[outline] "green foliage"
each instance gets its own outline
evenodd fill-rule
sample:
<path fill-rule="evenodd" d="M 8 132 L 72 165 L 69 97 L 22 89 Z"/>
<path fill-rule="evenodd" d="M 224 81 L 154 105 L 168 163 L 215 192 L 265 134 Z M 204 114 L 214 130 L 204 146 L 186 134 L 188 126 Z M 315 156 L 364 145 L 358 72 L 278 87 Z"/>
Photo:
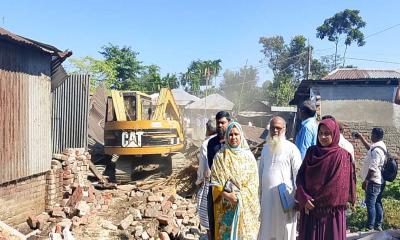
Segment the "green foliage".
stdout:
<path fill-rule="evenodd" d="M 288 57 L 288 46 L 286 45 L 282 36 L 275 36 L 273 37 L 262 37 L 259 39 L 259 43 L 262 44 L 262 49 L 261 51 L 264 55 L 270 69 L 271 67 L 272 70 L 274 75 L 276 75 L 287 68 L 286 60 Z"/>
<path fill-rule="evenodd" d="M 385 191 L 383 193 L 383 197 L 386 198 L 390 198 L 400 200 L 400 175 L 395 181 L 391 182 L 387 182 L 385 187 Z"/>
<path fill-rule="evenodd" d="M 351 232 L 363 231 L 366 230 L 365 225 L 367 221 L 367 211 L 366 207 L 361 207 L 360 204 L 356 204 L 355 208 L 351 215 L 347 217 L 347 225 Z"/>
<path fill-rule="evenodd" d="M 367 220 L 367 211 L 365 206 L 361 206 L 361 204 L 364 200 L 365 198 L 365 194 L 363 189 L 362 191 L 361 183 L 358 181 L 356 186 L 357 200 L 354 211 L 352 211 L 351 215 L 347 217 L 347 225 L 349 229 L 353 232 L 358 231 L 365 230 L 365 224 Z"/>
<path fill-rule="evenodd" d="M 384 191 L 382 200 L 384 211 L 384 218 L 383 227 L 384 229 L 393 228 L 399 229 L 400 227 L 400 178 L 397 178 L 393 183 L 387 183 Z M 357 185 L 357 195 L 358 201 L 356 204 L 355 209 L 352 213 L 347 219 L 347 225 L 352 231 L 356 231 L 365 230 L 365 224 L 367 220 L 367 208 L 361 206 L 361 203 L 365 197 L 365 193 L 361 186 L 360 181 Z"/>
<path fill-rule="evenodd" d="M 181 75 L 180 80 L 180 84 L 185 87 L 186 91 L 192 92 L 199 97 L 200 91 L 200 86 L 206 85 L 208 81 L 212 78 L 217 76 L 222 68 L 220 64 L 221 64 L 222 60 L 218 59 L 216 60 L 202 60 L 192 61 L 188 68 L 186 72 Z"/>
<path fill-rule="evenodd" d="M 163 88 L 167 87 L 172 89 L 175 88 L 179 87 L 179 82 L 177 76 L 174 74 L 167 74 L 166 76 L 162 77 L 160 75 L 159 70 L 160 70 L 158 66 L 154 65 L 149 65 L 151 66 L 146 66 L 146 69 L 143 75 L 140 80 L 145 89 L 145 91 L 150 92 L 159 92 L 161 88 Z"/>
<path fill-rule="evenodd" d="M 90 75 L 90 86 L 92 92 L 100 83 L 105 83 L 106 87 L 110 88 L 112 82 L 116 77 L 117 73 L 113 65 L 103 60 L 98 60 L 93 58 L 89 56 L 87 56 L 80 59 L 76 58 L 69 59 L 70 63 L 76 68 L 70 73 L 82 74 L 86 74 Z"/>
<path fill-rule="evenodd" d="M 400 227 L 400 200 L 391 198 L 384 198 L 383 200 L 384 214 L 384 228 L 390 228 L 399 229 Z"/>
<path fill-rule="evenodd" d="M 138 53 L 134 51 L 129 47 L 125 46 L 121 48 L 117 46 L 110 43 L 102 47 L 101 53 L 105 59 L 105 62 L 113 67 L 116 72 L 116 77 L 111 81 L 110 86 L 112 89 L 123 90 L 143 90 L 143 85 L 140 84 L 140 76 L 144 73 L 145 68 L 142 64 L 137 58 Z"/>
<path fill-rule="evenodd" d="M 272 104 L 287 105 L 293 95 L 295 90 L 301 81 L 308 78 L 308 53 L 312 51 L 312 47 L 307 45 L 307 40 L 303 35 L 299 35 L 292 38 L 288 44 L 285 42 L 282 36 L 266 37 L 261 37 L 258 43 L 262 44 L 262 52 L 269 67 L 272 69 L 274 76 L 273 80 L 269 87 L 264 86 L 264 96 L 269 98 L 269 100 Z M 316 59 L 312 59 L 310 66 L 310 79 L 320 79 L 328 73 L 328 69 L 324 63 Z"/>
<path fill-rule="evenodd" d="M 314 59 L 313 58 L 311 65 L 311 74 L 310 79 L 321 79 L 325 76 L 330 72 L 328 66 L 321 61 Z"/>
<path fill-rule="evenodd" d="M 286 44 L 282 36 L 266 37 L 261 37 L 258 43 L 262 44 L 262 49 L 261 51 L 265 56 L 264 60 L 268 63 L 268 66 L 272 69 L 274 76 L 279 75 L 289 75 L 293 76 L 292 82 L 295 86 L 303 79 L 307 78 L 308 64 L 308 56 L 309 50 L 312 51 L 312 47 L 307 45 L 307 40 L 303 35 L 299 35 L 292 38 L 290 42 Z M 311 76 L 319 77 L 321 75 L 327 73 L 323 63 L 316 59 L 311 60 Z"/>
<path fill-rule="evenodd" d="M 223 75 L 223 79 L 220 85 L 220 87 L 223 92 L 225 97 L 234 103 L 237 111 L 243 110 L 253 102 L 258 99 L 262 100 L 261 99 L 261 88 L 257 87 L 258 75 L 258 70 L 251 66 L 249 67 L 245 66 L 247 67 L 243 67 L 237 72 L 229 70 L 226 70 Z"/>
<path fill-rule="evenodd" d="M 268 93 L 267 94 L 268 100 L 269 101 L 271 105 L 280 106 L 287 106 L 289 102 L 293 97 L 296 89 L 296 85 L 293 84 L 292 76 L 291 75 L 287 75 L 281 74 L 282 75 L 278 75 L 274 76 L 274 78 L 272 82 L 268 81 L 263 86 L 264 92 Z"/>
<path fill-rule="evenodd" d="M 365 45 L 364 35 L 360 29 L 366 26 L 366 23 L 359 14 L 359 10 L 355 10 L 345 9 L 344 11 L 337 13 L 332 17 L 326 19 L 322 25 L 317 28 L 317 32 L 316 36 L 321 39 L 328 38 L 328 40 L 335 43 L 335 68 L 337 65 L 337 57 L 338 59 L 337 50 L 338 44 L 340 40 L 340 35 L 345 35 L 344 43 L 346 46 L 343 57 L 345 58 L 347 47 L 351 45 L 352 42 L 356 42 L 359 47 Z"/>
<path fill-rule="evenodd" d="M 100 52 L 104 58 L 104 60 L 95 59 L 89 56 L 84 57 L 80 59 L 72 59 L 71 62 L 75 68 L 71 73 L 90 74 L 91 76 L 91 91 L 99 85 L 99 84 L 104 83 L 108 89 L 127 90 L 135 90 L 148 93 L 159 92 L 162 87 L 176 88 L 179 87 L 179 82 L 178 77 L 174 74 L 168 74 L 162 78 L 160 74 L 160 68 L 156 65 L 151 65 L 147 66 L 143 64 L 137 58 L 138 53 L 134 51 L 129 47 L 121 47 L 111 44 L 109 44 L 102 47 L 102 51 Z"/>

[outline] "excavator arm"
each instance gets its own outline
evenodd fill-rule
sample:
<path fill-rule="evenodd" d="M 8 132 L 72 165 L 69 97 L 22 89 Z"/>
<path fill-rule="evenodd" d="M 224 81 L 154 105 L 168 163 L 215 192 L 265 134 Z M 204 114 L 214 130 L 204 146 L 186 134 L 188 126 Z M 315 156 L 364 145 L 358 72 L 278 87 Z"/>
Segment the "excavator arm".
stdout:
<path fill-rule="evenodd" d="M 182 126 L 182 121 L 180 111 L 177 105 L 170 89 L 166 88 L 161 88 L 156 107 L 154 113 L 152 117 L 152 120 L 159 120 L 157 121 L 166 120 L 174 120 L 178 122 L 179 124 L 177 128 L 177 132 L 179 137 L 182 141 L 184 138 Z"/>
<path fill-rule="evenodd" d="M 169 120 L 174 120 L 180 122 L 181 122 L 181 117 L 179 109 L 173 97 L 171 90 L 167 88 L 162 88 L 160 92 L 155 110 L 154 114 L 152 118 L 154 120 L 165 120 L 168 118 L 172 118 Z"/>

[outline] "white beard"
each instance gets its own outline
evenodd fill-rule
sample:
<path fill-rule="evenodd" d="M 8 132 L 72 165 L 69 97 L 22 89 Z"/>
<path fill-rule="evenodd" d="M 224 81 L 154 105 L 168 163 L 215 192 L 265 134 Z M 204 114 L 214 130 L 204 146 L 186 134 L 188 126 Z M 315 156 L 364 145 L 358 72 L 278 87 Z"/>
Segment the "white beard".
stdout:
<path fill-rule="evenodd" d="M 271 135 L 268 135 L 266 142 L 269 148 L 271 155 L 277 155 L 281 153 L 285 150 L 286 142 L 286 137 L 283 133 L 282 135 L 278 135 L 271 137 Z"/>

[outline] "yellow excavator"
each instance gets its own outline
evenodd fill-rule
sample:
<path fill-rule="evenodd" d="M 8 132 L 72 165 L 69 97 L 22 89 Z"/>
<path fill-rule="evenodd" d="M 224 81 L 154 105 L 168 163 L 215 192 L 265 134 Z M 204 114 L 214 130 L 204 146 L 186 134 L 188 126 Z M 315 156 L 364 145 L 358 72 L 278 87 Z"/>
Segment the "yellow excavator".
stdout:
<path fill-rule="evenodd" d="M 163 164 L 170 164 L 172 170 L 171 154 L 180 151 L 184 146 L 184 137 L 181 114 L 170 89 L 162 87 L 156 105 L 152 105 L 152 100 L 150 96 L 144 93 L 137 91 L 121 91 L 111 90 L 111 96 L 107 100 L 107 107 L 104 131 L 104 139 L 105 143 L 104 148 L 105 153 L 112 156 L 115 163 L 115 174 L 117 182 L 128 182 L 132 180 L 133 168 L 135 162 L 146 162 L 146 159 L 156 159 Z"/>

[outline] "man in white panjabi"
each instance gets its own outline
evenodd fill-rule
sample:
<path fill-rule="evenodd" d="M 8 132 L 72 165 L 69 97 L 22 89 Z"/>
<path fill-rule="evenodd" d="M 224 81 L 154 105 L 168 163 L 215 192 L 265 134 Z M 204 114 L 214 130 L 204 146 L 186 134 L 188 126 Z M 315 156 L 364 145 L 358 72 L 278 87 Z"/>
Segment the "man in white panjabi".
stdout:
<path fill-rule="evenodd" d="M 283 182 L 287 185 L 292 188 L 294 197 L 295 187 L 295 181 L 298 170 L 302 162 L 300 151 L 294 144 L 287 140 L 285 136 L 286 130 L 286 121 L 282 118 L 277 116 L 271 119 L 267 141 L 263 148 L 259 165 L 260 186 L 261 200 L 261 222 L 259 240 L 296 240 L 296 221 L 297 223 L 296 213 L 294 209 L 285 212 L 282 206 L 277 186 Z"/>

